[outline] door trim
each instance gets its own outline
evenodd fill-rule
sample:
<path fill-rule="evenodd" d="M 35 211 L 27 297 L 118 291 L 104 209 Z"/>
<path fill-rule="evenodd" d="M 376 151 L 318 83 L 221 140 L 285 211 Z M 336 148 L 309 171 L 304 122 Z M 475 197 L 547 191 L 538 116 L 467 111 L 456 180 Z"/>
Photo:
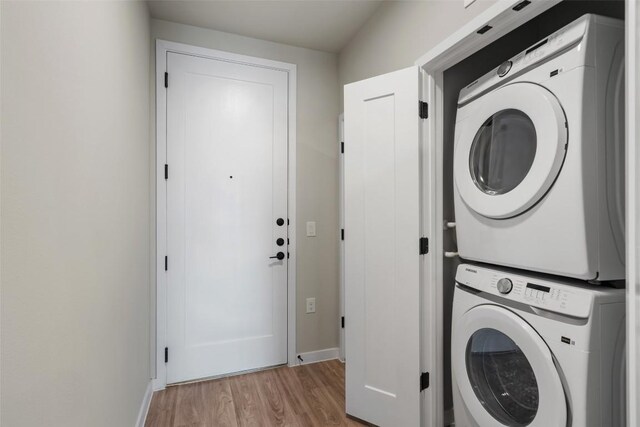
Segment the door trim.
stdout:
<path fill-rule="evenodd" d="M 155 207 L 156 223 L 155 268 L 156 278 L 155 295 L 151 295 L 152 305 L 155 301 L 155 313 L 151 309 L 152 317 L 151 322 L 155 329 L 151 336 L 152 344 L 155 335 L 155 345 L 151 345 L 152 359 L 155 363 L 155 374 L 152 372 L 154 390 L 163 390 L 167 384 L 167 372 L 164 360 L 167 343 L 167 300 L 167 284 L 164 266 L 164 258 L 167 252 L 166 237 L 167 220 L 166 215 L 166 185 L 164 174 L 166 159 L 166 125 L 167 103 L 165 83 L 165 73 L 167 69 L 167 54 L 171 52 L 284 71 L 288 74 L 288 185 L 287 192 L 289 224 L 288 228 L 289 244 L 289 258 L 287 276 L 287 364 L 294 367 L 296 359 L 296 117 L 296 82 L 297 66 L 292 64 L 162 40 L 157 39 L 156 43 L 155 82 L 156 104 L 156 134 L 155 147 L 156 153 L 155 190 L 156 202 Z"/>
<path fill-rule="evenodd" d="M 344 113 L 340 113 L 338 119 L 338 137 L 339 167 L 339 225 L 340 229 L 339 252 L 340 256 L 339 301 L 340 322 L 339 323 L 339 358 L 342 362 L 346 362 L 345 327 L 345 276 L 344 278 L 345 265 L 344 218 L 345 201 L 344 198 L 344 153 L 343 149 L 344 145 Z"/>
<path fill-rule="evenodd" d="M 639 129 L 637 121 L 640 116 L 640 112 L 638 92 L 640 85 L 639 69 L 640 47 L 638 42 L 640 17 L 640 9 L 636 1 L 627 0 L 625 8 L 625 60 L 626 98 L 625 102 L 626 118 L 625 122 L 626 138 L 626 262 L 627 269 L 626 322 L 626 365 L 627 375 L 626 420 L 628 426 L 637 425 L 640 420 L 640 407 L 637 403 L 640 396 L 640 388 L 639 343 L 640 329 L 638 325 L 640 320 L 640 187 L 637 183 L 640 165 L 640 152 L 637 148 Z"/>

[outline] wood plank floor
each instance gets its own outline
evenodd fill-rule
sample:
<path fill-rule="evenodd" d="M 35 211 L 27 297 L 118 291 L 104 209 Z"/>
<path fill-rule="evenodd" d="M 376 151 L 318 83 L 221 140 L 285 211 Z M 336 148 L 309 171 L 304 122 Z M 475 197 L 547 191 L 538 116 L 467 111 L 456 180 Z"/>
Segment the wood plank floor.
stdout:
<path fill-rule="evenodd" d="M 345 426 L 358 426 L 363 425 L 345 416 L 344 366 L 338 359 L 291 368 L 283 367 L 247 374 L 214 380 L 169 387 L 162 391 L 154 393 L 145 426 L 150 427 L 260 426 L 328 426 L 332 425 Z"/>

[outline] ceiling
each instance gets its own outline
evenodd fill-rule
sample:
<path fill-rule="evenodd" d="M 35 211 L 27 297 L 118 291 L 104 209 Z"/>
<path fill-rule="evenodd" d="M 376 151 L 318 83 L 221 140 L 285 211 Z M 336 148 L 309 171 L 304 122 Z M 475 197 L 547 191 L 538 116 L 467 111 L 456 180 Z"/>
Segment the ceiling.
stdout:
<path fill-rule="evenodd" d="M 255 38 L 323 51 L 334 52 L 340 51 L 364 23 L 369 19 L 381 4 L 382 0 L 327 0 L 323 1 L 313 0 L 267 0 L 255 1 L 245 0 L 207 1 L 185 0 L 149 0 L 148 5 L 153 18 L 213 29 Z"/>

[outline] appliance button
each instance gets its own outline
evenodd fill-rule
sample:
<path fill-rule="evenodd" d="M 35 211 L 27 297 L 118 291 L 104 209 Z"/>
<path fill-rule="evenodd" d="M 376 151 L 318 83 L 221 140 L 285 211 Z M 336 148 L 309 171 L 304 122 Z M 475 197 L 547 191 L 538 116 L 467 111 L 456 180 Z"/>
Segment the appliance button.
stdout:
<path fill-rule="evenodd" d="M 510 279 L 506 278 L 502 278 L 497 282 L 497 286 L 498 290 L 501 294 L 506 294 L 510 293 L 513 287 L 512 281 Z"/>
<path fill-rule="evenodd" d="M 504 62 L 498 67 L 497 73 L 499 77 L 504 77 L 510 70 L 512 66 L 512 62 L 508 60 Z"/>

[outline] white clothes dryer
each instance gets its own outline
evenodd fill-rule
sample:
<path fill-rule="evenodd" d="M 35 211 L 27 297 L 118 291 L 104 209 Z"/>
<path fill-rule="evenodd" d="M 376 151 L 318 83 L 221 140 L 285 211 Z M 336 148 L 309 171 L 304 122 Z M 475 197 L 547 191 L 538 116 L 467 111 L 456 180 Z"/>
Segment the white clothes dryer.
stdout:
<path fill-rule="evenodd" d="M 494 70 L 469 85 L 460 92 L 456 121 L 454 160 L 454 190 L 458 251 L 463 259 L 484 262 L 597 282 L 619 280 L 625 277 L 624 256 L 624 27 L 622 21 L 595 15 L 585 15 L 504 63 Z"/>
<path fill-rule="evenodd" d="M 624 357 L 625 327 L 625 294 L 623 289 L 579 285 L 569 278 L 562 282 L 506 270 L 499 270 L 462 263 L 457 271 L 454 295 L 451 354 L 455 427 L 529 426 L 534 427 L 620 427 L 625 425 L 625 380 Z"/>

